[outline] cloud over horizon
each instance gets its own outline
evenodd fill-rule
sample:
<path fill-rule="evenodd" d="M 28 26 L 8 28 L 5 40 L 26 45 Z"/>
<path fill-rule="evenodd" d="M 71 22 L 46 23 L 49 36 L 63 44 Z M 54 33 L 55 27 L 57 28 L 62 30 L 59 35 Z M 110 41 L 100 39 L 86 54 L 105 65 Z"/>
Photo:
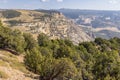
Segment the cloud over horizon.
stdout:
<path fill-rule="evenodd" d="M 109 3 L 112 4 L 116 4 L 120 3 L 120 0 L 109 0 Z"/>
<path fill-rule="evenodd" d="M 0 0 L 0 8 L 5 9 L 27 9 L 25 8 L 30 9 L 36 9 L 40 8 L 47 9 L 58 9 L 63 8 L 78 9 L 83 9 L 98 10 L 120 10 L 120 0 Z"/>
<path fill-rule="evenodd" d="M 42 2 L 48 2 L 50 0 L 39 0 Z"/>
<path fill-rule="evenodd" d="M 63 0 L 57 0 L 57 2 L 63 2 Z"/>
<path fill-rule="evenodd" d="M 51 1 L 53 0 L 39 0 L 42 2 L 46 2 Z M 58 2 L 63 2 L 63 0 L 54 0 Z"/>

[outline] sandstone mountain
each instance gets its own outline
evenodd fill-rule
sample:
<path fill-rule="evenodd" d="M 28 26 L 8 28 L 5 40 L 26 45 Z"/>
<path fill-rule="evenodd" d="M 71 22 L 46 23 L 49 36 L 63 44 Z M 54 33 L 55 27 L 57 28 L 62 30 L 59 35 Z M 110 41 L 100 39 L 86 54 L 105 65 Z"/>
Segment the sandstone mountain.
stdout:
<path fill-rule="evenodd" d="M 63 39 L 67 38 L 74 42 L 76 44 L 80 42 L 87 41 L 91 41 L 92 39 L 92 37 L 86 33 L 72 21 L 68 19 L 61 13 L 56 11 L 42 10 L 0 10 L 0 18 L 4 24 L 5 25 L 11 27 L 13 29 L 19 29 L 24 32 L 32 33 L 35 38 L 36 38 L 39 33 L 43 33 L 48 35 L 51 39 L 57 39 L 61 38 Z"/>

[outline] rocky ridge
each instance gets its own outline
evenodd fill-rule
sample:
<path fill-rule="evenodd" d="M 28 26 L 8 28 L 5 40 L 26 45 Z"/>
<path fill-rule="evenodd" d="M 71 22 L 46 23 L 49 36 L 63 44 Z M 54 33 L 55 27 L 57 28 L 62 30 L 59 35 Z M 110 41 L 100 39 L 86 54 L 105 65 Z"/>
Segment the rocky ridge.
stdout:
<path fill-rule="evenodd" d="M 34 10 L 2 10 L 4 11 L 0 11 L 0 17 L 3 23 L 8 26 L 12 28 L 13 29 L 19 29 L 24 32 L 32 33 L 35 38 L 36 38 L 39 33 L 43 33 L 48 35 L 51 39 L 57 39 L 61 38 L 63 39 L 67 38 L 74 42 L 76 44 L 78 44 L 80 42 L 89 41 L 93 40 L 93 38 L 83 31 L 82 28 L 78 27 L 78 25 L 74 24 L 74 22 L 66 18 L 62 13 L 55 11 L 46 11 L 42 10 L 44 11 Z"/>

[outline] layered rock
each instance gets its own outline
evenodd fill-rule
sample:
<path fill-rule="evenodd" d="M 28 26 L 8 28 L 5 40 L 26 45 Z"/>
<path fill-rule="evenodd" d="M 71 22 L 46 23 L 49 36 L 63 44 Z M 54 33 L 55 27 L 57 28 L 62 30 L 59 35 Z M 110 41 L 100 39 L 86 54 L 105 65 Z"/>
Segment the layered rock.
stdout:
<path fill-rule="evenodd" d="M 11 15 L 8 11 L 8 15 L 3 15 L 3 11 L 0 11 L 1 18 L 4 23 L 8 26 L 9 26 L 13 29 L 19 29 L 24 32 L 32 33 L 35 38 L 36 38 L 39 33 L 44 33 L 48 35 L 51 39 L 57 39 L 61 38 L 63 39 L 67 38 L 74 42 L 76 44 L 80 42 L 86 41 L 90 41 L 93 39 L 79 27 L 75 24 L 74 23 L 74 22 L 66 18 L 65 16 L 58 12 L 54 11 L 37 11 L 33 10 L 35 11 L 29 10 L 15 10 L 14 12 L 13 10 L 13 15 L 15 15 L 15 17 L 12 16 L 12 18 L 8 18 L 9 15 Z M 18 14 L 19 11 L 22 14 L 18 15 L 16 15 L 16 13 Z M 12 14 L 12 11 L 11 12 Z"/>

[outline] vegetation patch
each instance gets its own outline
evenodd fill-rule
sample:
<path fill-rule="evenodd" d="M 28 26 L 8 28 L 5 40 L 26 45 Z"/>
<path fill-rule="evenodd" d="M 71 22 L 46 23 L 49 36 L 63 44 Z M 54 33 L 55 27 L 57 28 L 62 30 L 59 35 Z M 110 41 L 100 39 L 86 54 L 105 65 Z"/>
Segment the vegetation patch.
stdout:
<path fill-rule="evenodd" d="M 8 21 L 4 21 L 9 24 L 10 24 L 11 28 L 13 26 L 17 26 L 15 25 L 19 24 L 23 22 L 20 20 L 10 20 Z"/>
<path fill-rule="evenodd" d="M 6 79 L 10 77 L 5 73 L 6 72 L 1 71 L 0 72 L 0 78 Z"/>
<path fill-rule="evenodd" d="M 24 64 L 17 61 L 12 61 L 12 63 L 10 63 L 10 66 L 14 69 L 16 69 L 21 71 L 25 73 L 29 73 L 28 72 Z"/>
<path fill-rule="evenodd" d="M 11 18 L 18 17 L 22 14 L 21 13 L 15 10 L 4 10 L 6 11 L 2 11 L 2 15 L 6 18 Z"/>
<path fill-rule="evenodd" d="M 0 60 L 0 66 L 7 66 L 7 63 L 2 60 Z"/>
<path fill-rule="evenodd" d="M 12 30 L 6 27 L 3 27 L 1 24 L 0 29 L 0 48 L 4 49 L 8 48 L 6 49 L 12 50 L 16 52 L 16 54 L 14 53 L 11 55 L 16 55 L 17 56 L 23 53 L 25 53 L 24 64 L 19 62 L 18 59 L 9 56 L 10 57 L 5 56 L 0 57 L 1 59 L 2 60 L 8 63 L 9 63 L 12 68 L 17 69 L 24 72 L 25 71 L 26 71 L 25 67 L 32 72 L 36 73 L 36 74 L 40 75 L 40 80 L 55 80 L 53 79 L 62 80 L 119 80 L 120 78 L 120 38 L 115 37 L 108 40 L 100 38 L 96 38 L 95 41 L 79 43 L 78 45 L 74 45 L 70 40 L 66 39 L 65 40 L 59 39 L 53 40 L 49 39 L 49 37 L 44 34 L 39 34 L 37 40 L 35 40 L 31 34 L 23 33 L 22 33 L 18 30 Z"/>

